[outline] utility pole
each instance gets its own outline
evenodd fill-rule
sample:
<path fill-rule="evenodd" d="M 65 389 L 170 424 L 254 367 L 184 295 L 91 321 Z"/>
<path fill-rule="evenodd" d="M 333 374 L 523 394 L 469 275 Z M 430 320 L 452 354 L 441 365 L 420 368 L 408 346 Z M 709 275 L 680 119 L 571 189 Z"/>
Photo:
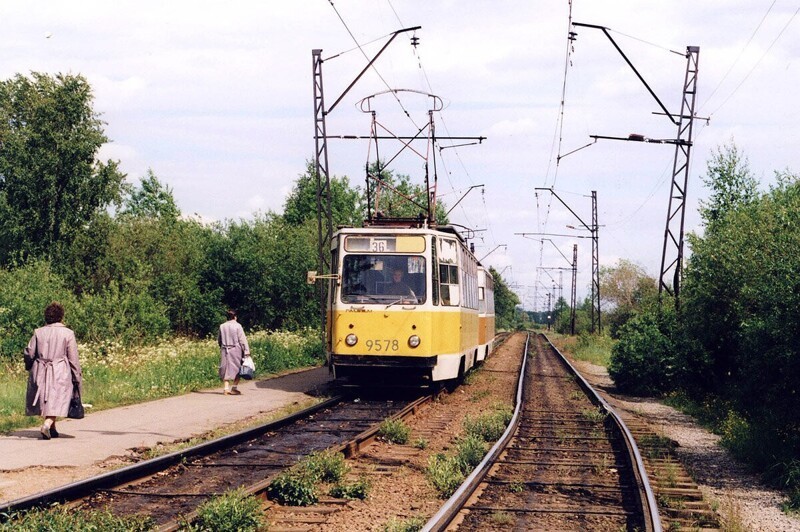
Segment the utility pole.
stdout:
<path fill-rule="evenodd" d="M 333 230 L 329 166 L 328 155 L 326 117 L 338 104 L 390 44 L 399 34 L 419 29 L 420 26 L 395 31 L 385 44 L 332 105 L 326 110 L 324 95 L 322 69 L 322 49 L 312 49 L 312 65 L 315 135 L 315 164 L 318 240 L 318 273 L 322 276 L 331 272 L 330 255 L 330 246 Z M 326 346 L 328 330 L 326 316 L 328 289 L 327 281 L 318 285 L 318 296 L 319 300 L 322 338 Z"/>
<path fill-rule="evenodd" d="M 571 267 L 572 277 L 570 309 L 571 307 L 570 325 L 571 334 L 575 335 L 576 307 L 576 294 L 577 272 L 577 258 L 578 248 L 577 244 L 573 244 L 573 256 L 571 261 L 565 256 L 554 242 L 548 238 L 533 239 L 543 243 L 548 240 L 567 262 Z M 532 233 L 514 233 L 526 237 L 529 235 L 546 236 L 564 236 L 562 235 L 556 235 Z M 561 280 L 562 292 L 563 297 L 563 280 Z M 560 274 L 563 274 L 563 269 L 560 268 Z M 575 238 L 584 238 L 579 236 Z"/>
<path fill-rule="evenodd" d="M 665 291 L 673 296 L 676 309 L 680 309 L 680 291 L 682 279 L 682 271 L 686 198 L 693 128 L 699 57 L 699 46 L 687 46 L 685 55 L 687 62 L 683 86 L 681 110 L 677 118 L 668 110 L 611 36 L 605 27 L 574 22 L 574 26 L 598 29 L 603 32 L 656 101 L 663 111 L 663 115 L 667 116 L 677 127 L 677 135 L 675 139 L 651 139 L 642 135 L 632 134 L 627 137 L 615 137 L 590 135 L 591 138 L 644 142 L 675 145 L 675 149 L 670 196 L 668 205 L 661 262 L 659 286 L 659 299 Z"/>
<path fill-rule="evenodd" d="M 573 244 L 573 251 L 572 274 L 571 303 L 571 310 L 570 323 L 571 335 L 575 335 L 576 311 L 576 293 L 577 271 L 577 244 Z"/>
<path fill-rule="evenodd" d="M 328 162 L 327 135 L 325 118 L 327 114 L 325 110 L 322 71 L 322 49 L 313 49 L 312 54 L 312 61 L 314 92 L 315 134 L 315 168 L 316 190 L 318 249 L 317 271 L 321 274 L 331 273 L 331 266 L 327 249 L 331 240 L 333 228 L 330 189 L 330 178 Z M 327 282 L 317 283 L 317 294 L 320 311 L 322 344 L 327 345 L 328 328 L 326 323 L 327 309 L 328 286 Z"/>
<path fill-rule="evenodd" d="M 592 303 L 591 314 L 591 333 L 602 333 L 600 304 L 599 253 L 599 230 L 597 210 L 597 195 L 596 191 L 591 191 L 592 209 L 592 225 L 588 225 L 576 214 L 574 210 L 559 197 L 552 188 L 537 188 L 534 190 L 545 190 L 550 192 L 563 205 L 569 210 L 586 230 L 590 231 L 592 242 L 592 282 L 591 299 Z"/>
<path fill-rule="evenodd" d="M 674 296 L 676 309 L 680 310 L 680 291 L 682 280 L 682 264 L 683 260 L 685 212 L 694 116 L 699 54 L 699 46 L 689 46 L 686 53 L 687 63 L 681 109 L 677 126 L 677 131 L 670 197 L 668 207 L 662 254 L 659 290 L 659 297 L 664 290 Z M 668 258 L 668 248 L 673 251 L 673 259 Z M 672 279 L 670 281 L 670 271 L 673 267 Z"/>
<path fill-rule="evenodd" d="M 592 202 L 592 225 L 591 227 L 592 241 L 592 324 L 591 329 L 593 333 L 596 330 L 598 334 L 602 333 L 601 317 L 600 310 L 600 281 L 599 258 L 599 240 L 598 229 L 597 196 L 596 190 L 591 192 Z"/>

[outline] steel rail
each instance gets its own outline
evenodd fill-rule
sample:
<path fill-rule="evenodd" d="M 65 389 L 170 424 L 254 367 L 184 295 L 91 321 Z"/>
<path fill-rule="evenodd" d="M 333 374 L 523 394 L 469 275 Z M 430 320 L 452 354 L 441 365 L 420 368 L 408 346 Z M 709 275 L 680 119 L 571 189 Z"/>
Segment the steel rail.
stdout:
<path fill-rule="evenodd" d="M 324 409 L 335 405 L 343 400 L 343 396 L 336 396 L 318 404 L 277 420 L 158 457 L 147 460 L 97 476 L 82 480 L 41 493 L 12 501 L 4 506 L 0 507 L 0 523 L 12 513 L 57 503 L 63 503 L 81 498 L 92 492 L 113 488 L 164 470 L 186 459 L 204 456 L 281 428 Z"/>
<path fill-rule="evenodd" d="M 639 484 L 645 492 L 645 497 L 641 498 L 640 494 L 637 490 L 637 496 L 642 507 L 646 531 L 662 532 L 663 530 L 656 500 L 648 478 L 642 457 L 634 438 L 627 426 L 613 407 L 601 397 L 561 352 L 555 346 L 543 332 L 542 335 L 563 363 L 576 377 L 579 385 L 595 404 L 599 406 L 610 416 L 614 423 L 623 435 L 625 444 L 628 450 L 628 456 L 633 459 L 632 468 Z"/>
<path fill-rule="evenodd" d="M 528 333 L 526 339 L 524 350 L 523 362 L 521 366 L 517 388 L 515 409 L 512 417 L 504 433 L 453 495 L 448 499 L 440 509 L 422 528 L 422 532 L 439 531 L 444 530 L 455 517 L 468 499 L 486 476 L 491 466 L 500 454 L 507 446 L 517 429 L 521 416 L 522 408 L 524 404 L 524 383 L 530 334 Z"/>
<path fill-rule="evenodd" d="M 343 453 L 347 459 L 358 453 L 365 446 L 372 442 L 378 435 L 380 428 L 379 423 L 360 433 L 349 441 L 330 447 L 331 451 Z M 185 523 L 193 523 L 199 516 L 198 510 L 193 511 L 182 516 L 180 520 L 175 520 L 164 524 L 159 527 L 159 532 L 175 532 L 182 529 Z M 415 413 L 418 408 L 433 399 L 435 395 L 427 395 L 413 401 L 399 411 L 392 415 L 388 419 L 398 420 Z M 244 493 L 248 495 L 258 495 L 266 491 L 275 476 L 271 474 L 268 478 L 251 485 L 242 487 Z"/>
<path fill-rule="evenodd" d="M 578 384 L 592 401 L 606 412 L 622 435 L 627 449 L 627 455 L 631 462 L 632 470 L 641 489 L 635 490 L 641 507 L 646 530 L 650 532 L 663 532 L 657 505 L 648 478 L 641 455 L 630 431 L 617 413 L 592 387 L 566 358 L 552 343 L 547 336 L 542 334 L 567 369 L 576 376 Z M 422 530 L 425 532 L 445 530 L 487 474 L 496 457 L 504 450 L 516 430 L 521 417 L 521 408 L 523 403 L 522 388 L 525 366 L 524 361 L 517 396 L 517 404 L 511 422 L 503 435 L 457 491 L 425 525 Z M 530 334 L 525 344 L 526 360 Z M 643 489 L 645 496 L 640 496 Z"/>

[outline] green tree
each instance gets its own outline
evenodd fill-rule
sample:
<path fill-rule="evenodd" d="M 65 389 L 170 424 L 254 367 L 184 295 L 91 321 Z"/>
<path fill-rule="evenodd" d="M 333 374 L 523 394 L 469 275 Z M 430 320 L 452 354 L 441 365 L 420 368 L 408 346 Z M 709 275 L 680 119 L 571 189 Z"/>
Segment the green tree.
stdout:
<path fill-rule="evenodd" d="M 314 287 L 306 283 L 306 272 L 314 267 L 316 260 L 316 221 L 308 220 L 300 226 L 291 225 L 282 217 L 270 212 L 252 221 L 230 222 L 220 229 L 222 238 L 215 240 L 209 252 L 206 284 L 221 287 L 223 291 L 221 298 L 225 305 L 238 310 L 243 326 L 269 329 L 294 328 L 301 326 L 315 326 L 319 324 L 318 310 L 314 297 Z"/>
<path fill-rule="evenodd" d="M 497 329 L 511 329 L 516 322 L 515 311 L 516 306 L 520 304 L 520 299 L 508 286 L 497 271 L 493 267 L 489 267 L 489 271 L 492 276 L 494 285 L 495 316 Z"/>
<path fill-rule="evenodd" d="M 151 169 L 148 169 L 145 177 L 140 178 L 140 187 L 127 190 L 123 203 L 122 215 L 144 218 L 158 218 L 166 220 L 177 220 L 180 215 L 180 211 L 175 201 L 172 189 L 161 182 Z"/>
<path fill-rule="evenodd" d="M 696 399 L 726 407 L 713 412 L 728 421 L 722 425 L 733 451 L 746 452 L 748 461 L 773 476 L 777 472 L 781 484 L 800 493 L 800 482 L 793 467 L 800 455 L 800 390 L 797 377 L 800 364 L 800 311 L 800 286 L 797 273 L 800 267 L 800 177 L 785 172 L 778 175 L 778 184 L 767 193 L 731 209 L 714 221 L 714 228 L 701 236 L 691 235 L 692 254 L 686 271 L 681 320 L 693 350 L 684 350 L 683 369 L 689 370 L 680 383 Z M 740 430 L 730 424 L 732 420 L 742 420 Z"/>
<path fill-rule="evenodd" d="M 316 191 L 317 187 L 316 172 L 313 161 L 307 161 L 305 173 L 298 176 L 292 191 L 285 201 L 283 217 L 288 224 L 298 226 L 309 220 L 317 220 L 317 210 Z M 335 225 L 358 226 L 364 221 L 365 212 L 360 190 L 351 186 L 347 177 L 331 177 L 330 187 L 332 218 Z"/>
<path fill-rule="evenodd" d="M 108 140 L 103 131 L 101 121 L 92 108 L 93 98 L 90 84 L 81 76 L 59 74 L 54 76 L 34 72 L 30 78 L 20 75 L 0 83 L 0 221 L 0 260 L 4 263 L 15 257 L 54 257 L 63 249 L 68 247 L 90 222 L 112 203 L 119 200 L 124 177 L 113 160 L 103 163 L 96 160 L 97 151 Z"/>
<path fill-rule="evenodd" d="M 370 166 L 370 175 L 378 179 L 371 179 L 371 186 L 373 197 L 373 203 L 370 207 L 373 215 L 390 218 L 415 218 L 426 215 L 428 192 L 422 184 L 412 184 L 410 176 L 403 174 L 396 174 L 392 171 L 382 167 L 383 163 L 377 162 Z M 443 202 L 437 202 L 435 209 L 436 224 L 446 225 L 448 221 L 446 206 Z"/>
<path fill-rule="evenodd" d="M 730 211 L 750 203 L 758 197 L 758 183 L 750 171 L 748 161 L 732 140 L 729 144 L 717 148 L 707 164 L 707 174 L 703 181 L 710 191 L 709 199 L 701 202 L 700 213 L 709 229 L 713 229 L 714 223 L 727 215 Z"/>
<path fill-rule="evenodd" d="M 636 314 L 657 304 L 658 293 L 656 280 L 652 277 L 648 276 L 643 267 L 625 259 L 620 259 L 613 267 L 600 267 L 600 282 L 601 304 L 603 311 L 603 320 L 612 337 L 618 337 L 619 328 Z"/>

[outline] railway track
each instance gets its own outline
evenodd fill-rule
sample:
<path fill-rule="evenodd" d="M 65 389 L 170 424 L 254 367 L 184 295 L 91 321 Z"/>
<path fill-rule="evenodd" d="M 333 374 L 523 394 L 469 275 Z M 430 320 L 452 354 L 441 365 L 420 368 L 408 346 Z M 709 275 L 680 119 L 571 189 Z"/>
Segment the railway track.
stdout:
<path fill-rule="evenodd" d="M 532 338 L 524 379 L 518 394 L 518 408 L 506 433 L 464 484 L 426 525 L 424 530 L 485 530 L 500 529 L 545 530 L 661 530 L 656 503 L 640 456 L 630 433 L 610 407 L 591 388 L 563 357 L 541 335 Z"/>
<path fill-rule="evenodd" d="M 337 397 L 286 418 L 168 455 L 129 466 L 117 471 L 14 502 L 2 511 L 9 512 L 45 506 L 54 502 L 69 503 L 71 507 L 84 509 L 103 508 L 116 515 L 150 515 L 161 530 L 178 530 L 180 520 L 191 521 L 197 507 L 211 497 L 239 487 L 252 494 L 263 493 L 274 476 L 313 452 L 329 449 L 342 452 L 347 456 L 354 454 L 377 435 L 379 425 L 387 418 L 401 418 L 412 413 L 432 396 L 426 396 L 408 400 L 348 399 Z"/>

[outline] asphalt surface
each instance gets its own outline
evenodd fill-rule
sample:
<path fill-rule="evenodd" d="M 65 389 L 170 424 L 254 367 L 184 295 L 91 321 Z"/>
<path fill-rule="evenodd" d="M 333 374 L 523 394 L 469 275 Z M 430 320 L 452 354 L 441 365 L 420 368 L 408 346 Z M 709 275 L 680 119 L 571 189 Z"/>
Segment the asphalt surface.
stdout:
<path fill-rule="evenodd" d="M 274 411 L 312 399 L 312 395 L 324 389 L 330 381 L 328 368 L 324 367 L 265 380 L 242 381 L 239 386 L 242 395 L 236 396 L 224 395 L 222 387 L 149 402 L 91 413 L 90 408 L 82 420 L 60 419 L 56 424 L 60 437 L 49 440 L 42 440 L 38 425 L 0 436 L 0 470 L 11 471 L 37 466 L 89 466 L 113 457 L 126 456 L 134 449 L 151 448 L 160 443 L 168 443 L 198 436 L 227 424 Z M 34 421 L 40 423 L 41 418 L 30 418 Z"/>

